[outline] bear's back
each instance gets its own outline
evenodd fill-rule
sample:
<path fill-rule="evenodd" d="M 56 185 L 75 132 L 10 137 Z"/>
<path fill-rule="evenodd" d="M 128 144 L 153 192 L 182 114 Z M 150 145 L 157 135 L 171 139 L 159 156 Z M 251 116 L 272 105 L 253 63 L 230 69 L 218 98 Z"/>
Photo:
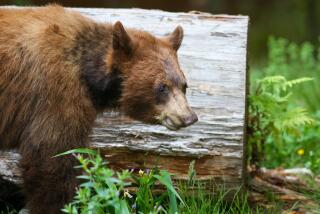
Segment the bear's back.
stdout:
<path fill-rule="evenodd" d="M 58 6 L 48 6 L 43 8 L 31 9 L 0 9 L 0 51 L 1 55 L 6 55 L 13 58 L 21 54 L 21 51 L 28 53 L 28 58 L 35 58 L 35 60 L 41 60 L 45 61 L 50 59 L 49 57 L 57 59 L 57 57 L 61 56 L 61 61 L 64 61 L 64 51 L 72 46 L 75 39 L 76 34 L 82 30 L 86 26 L 95 25 L 94 22 L 76 12 L 68 11 L 62 7 Z"/>
<path fill-rule="evenodd" d="M 88 118 L 92 120 L 95 114 L 90 101 L 86 94 L 86 90 L 80 80 L 79 67 L 77 60 L 72 58 L 77 57 L 77 53 L 71 54 L 75 41 L 77 33 L 88 26 L 95 26 L 95 23 L 77 13 L 68 11 L 58 6 L 49 6 L 38 9 L 0 9 L 0 127 L 0 147 L 6 144 L 12 145 L 13 141 L 19 143 L 23 130 L 30 126 L 34 126 L 41 127 L 41 124 L 50 122 L 51 118 L 61 117 L 61 120 L 69 118 Z M 21 130 L 13 133 L 13 132 L 7 129 Z M 90 117 L 85 116 L 81 114 L 92 115 Z"/>

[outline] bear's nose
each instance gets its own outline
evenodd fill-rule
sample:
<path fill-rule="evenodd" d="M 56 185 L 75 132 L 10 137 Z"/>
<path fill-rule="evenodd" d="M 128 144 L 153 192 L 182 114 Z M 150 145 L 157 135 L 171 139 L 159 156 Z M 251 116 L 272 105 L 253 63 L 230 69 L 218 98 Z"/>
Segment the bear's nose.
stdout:
<path fill-rule="evenodd" d="M 193 112 L 188 116 L 183 119 L 183 121 L 185 126 L 189 126 L 193 124 L 198 121 L 198 119 L 197 115 Z"/>

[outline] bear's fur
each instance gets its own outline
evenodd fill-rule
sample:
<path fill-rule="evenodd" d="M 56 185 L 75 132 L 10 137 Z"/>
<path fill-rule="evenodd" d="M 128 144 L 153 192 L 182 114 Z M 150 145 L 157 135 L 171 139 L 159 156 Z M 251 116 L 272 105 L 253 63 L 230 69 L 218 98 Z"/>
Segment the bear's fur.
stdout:
<path fill-rule="evenodd" d="M 20 164 L 23 170 L 24 190 L 27 197 L 27 206 L 32 214 L 56 214 L 68 202 L 72 199 L 77 183 L 74 170 L 75 160 L 71 157 L 51 158 L 55 155 L 68 150 L 88 146 L 88 138 L 98 113 L 111 108 L 117 108 L 132 118 L 148 123 L 161 123 L 171 129 L 175 129 L 192 124 L 197 118 L 188 105 L 185 98 L 186 80 L 179 66 L 176 52 L 180 46 L 183 35 L 182 28 L 178 26 L 172 34 L 162 38 L 157 38 L 146 32 L 130 29 L 124 29 L 120 21 L 115 24 L 97 23 L 75 12 L 68 11 L 59 6 L 53 5 L 35 9 L 0 9 L 0 148 L 17 148 L 22 156 Z"/>

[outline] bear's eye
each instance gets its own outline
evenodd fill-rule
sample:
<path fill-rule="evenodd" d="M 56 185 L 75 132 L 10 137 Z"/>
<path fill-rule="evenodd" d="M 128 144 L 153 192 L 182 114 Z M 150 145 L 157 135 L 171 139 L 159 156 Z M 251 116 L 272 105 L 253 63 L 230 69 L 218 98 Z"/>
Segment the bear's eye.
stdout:
<path fill-rule="evenodd" d="M 169 93 L 169 89 L 167 85 L 163 84 L 159 84 L 156 88 L 156 100 L 158 104 L 163 103 L 165 103 L 167 101 Z"/>
<path fill-rule="evenodd" d="M 166 93 L 167 91 L 167 86 L 164 84 L 160 84 L 158 88 L 158 92 L 161 93 Z"/>

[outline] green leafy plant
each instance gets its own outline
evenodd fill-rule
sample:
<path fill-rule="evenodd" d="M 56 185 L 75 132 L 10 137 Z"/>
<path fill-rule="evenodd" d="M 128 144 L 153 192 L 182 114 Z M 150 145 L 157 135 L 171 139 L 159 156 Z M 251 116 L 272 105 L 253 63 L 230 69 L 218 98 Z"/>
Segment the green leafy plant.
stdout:
<path fill-rule="evenodd" d="M 272 144 L 274 148 L 285 149 L 286 139 L 293 137 L 297 138 L 301 136 L 301 129 L 307 126 L 313 125 L 315 121 L 308 113 L 306 109 L 292 105 L 290 105 L 289 99 L 292 94 L 292 88 L 295 86 L 313 80 L 310 78 L 300 78 L 288 81 L 284 76 L 269 76 L 257 81 L 255 86 L 249 98 L 249 121 L 248 125 L 249 143 L 249 150 L 251 154 L 251 164 L 259 165 L 261 161 L 265 160 L 265 155 L 273 152 L 271 147 L 270 149 L 266 148 L 266 144 Z"/>
<path fill-rule="evenodd" d="M 83 181 L 76 193 L 76 195 L 72 203 L 66 205 L 62 211 L 69 214 L 88 213 L 100 214 L 105 213 L 125 214 L 126 213 L 148 213 L 152 214 L 161 213 L 178 213 L 177 198 L 183 204 L 185 204 L 175 189 L 171 180 L 171 176 L 167 171 L 155 169 L 144 172 L 141 169 L 137 175 L 127 170 L 120 172 L 115 172 L 109 168 L 106 161 L 95 151 L 87 149 L 77 149 L 66 152 L 60 155 L 68 155 L 73 154 L 81 164 L 76 167 L 81 169 L 83 174 L 77 177 Z M 160 184 L 165 186 L 167 190 L 161 194 L 154 194 L 153 189 Z M 129 188 L 137 188 L 136 194 L 129 193 Z"/>
<path fill-rule="evenodd" d="M 183 205 L 184 203 L 180 196 L 175 189 L 172 182 L 170 174 L 164 170 L 153 169 L 155 170 L 147 170 L 147 172 L 140 170 L 138 176 L 133 175 L 134 180 L 137 187 L 138 188 L 135 197 L 134 204 L 139 212 L 144 213 L 160 213 L 158 212 L 167 213 L 178 213 L 177 204 L 177 198 Z M 159 187 L 159 183 L 163 185 L 167 188 L 166 192 L 160 195 L 155 195 L 153 191 L 157 185 Z"/>
<path fill-rule="evenodd" d="M 288 134 L 284 132 L 275 139 L 262 132 L 250 134 L 250 139 L 257 139 L 259 136 L 264 143 L 260 144 L 258 139 L 258 145 L 250 144 L 250 149 L 255 146 L 254 150 L 263 150 L 267 160 L 262 164 L 267 167 L 305 167 L 310 169 L 316 173 L 320 173 L 320 151 L 319 147 L 320 137 L 320 112 L 319 108 L 320 104 L 320 48 L 309 42 L 304 42 L 299 44 L 286 40 L 288 39 L 271 37 L 268 43 L 268 60 L 265 66 L 253 69 L 251 79 L 255 82 L 265 76 L 275 76 L 280 75 L 284 76 L 288 79 L 299 79 L 308 76 L 314 80 L 303 84 L 295 84 L 294 87 L 289 88 L 290 94 L 286 103 L 288 108 L 299 106 L 307 109 L 314 120 L 313 125 L 304 126 L 300 126 L 297 131 L 298 134 Z M 251 94 L 256 95 L 257 84 L 253 84 L 254 86 L 251 90 Z M 254 130 L 249 128 L 250 132 Z M 263 144 L 262 148 L 258 146 Z"/>
<path fill-rule="evenodd" d="M 315 47 L 311 42 L 305 42 L 299 45 L 299 44 L 293 42 L 289 42 L 287 39 L 281 38 L 270 37 L 268 44 L 269 51 L 268 58 L 268 62 L 266 66 L 262 69 L 260 69 L 260 73 L 264 75 L 282 75 L 288 78 L 293 79 L 300 78 L 304 76 L 308 76 L 314 79 L 313 81 L 308 83 L 309 84 L 297 85 L 293 90 L 292 88 L 293 95 L 291 98 L 291 102 L 304 105 L 307 108 L 312 112 L 316 112 L 319 110 L 320 102 L 320 47 Z"/>
<path fill-rule="evenodd" d="M 94 213 L 98 214 L 109 213 L 124 213 L 122 214 L 130 213 L 129 210 L 128 204 L 125 197 L 125 188 L 131 184 L 127 181 L 130 177 L 130 173 L 126 170 L 120 173 L 116 173 L 107 167 L 106 168 L 107 163 L 102 158 L 102 157 L 92 150 L 80 150 L 74 150 L 63 154 L 66 155 L 74 152 L 79 154 L 75 155 L 80 164 L 77 168 L 81 168 L 84 174 L 77 177 L 83 181 L 76 193 L 76 195 L 73 202 L 65 206 L 65 207 L 62 211 L 69 214 L 86 213 Z M 87 155 L 86 159 L 83 154 Z"/>

